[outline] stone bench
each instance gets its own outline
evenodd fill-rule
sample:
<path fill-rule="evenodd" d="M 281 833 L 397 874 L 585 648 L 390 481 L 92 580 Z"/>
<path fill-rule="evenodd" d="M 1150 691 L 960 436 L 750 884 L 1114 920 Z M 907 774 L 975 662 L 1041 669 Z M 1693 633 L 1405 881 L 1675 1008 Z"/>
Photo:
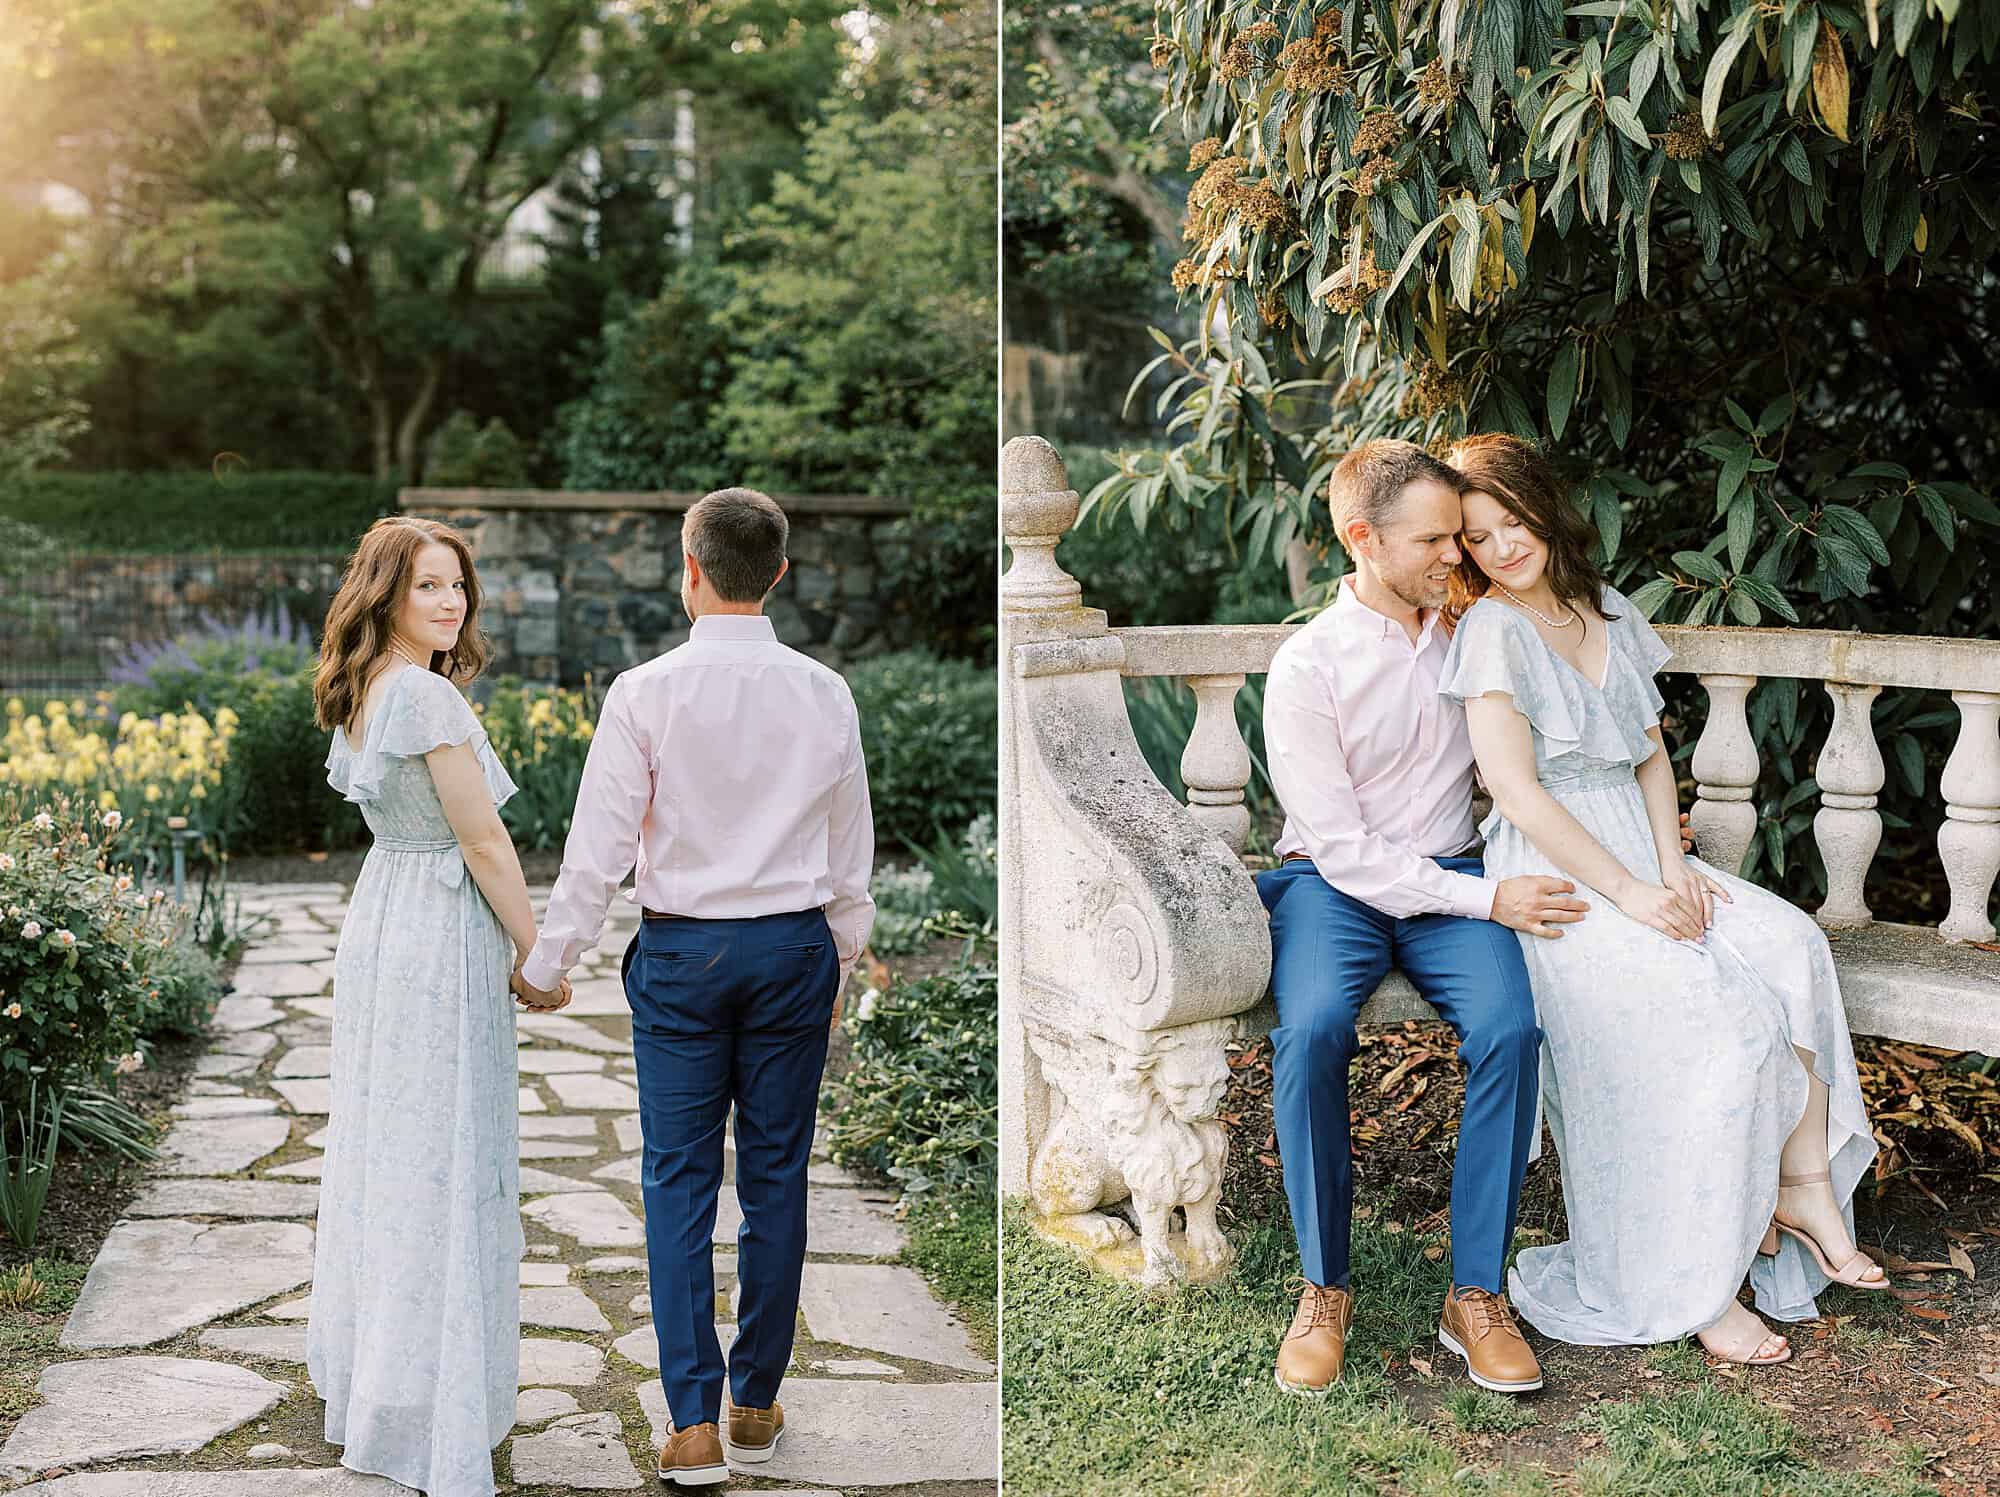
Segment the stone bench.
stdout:
<path fill-rule="evenodd" d="M 1228 1080 L 1226 1046 L 1270 1027 L 1268 922 L 1241 854 L 1249 829 L 1250 754 L 1235 720 L 1235 697 L 1249 676 L 1264 673 L 1294 625 L 1112 628 L 1054 556 L 1080 505 L 1054 448 L 1031 436 L 1009 442 L 1002 461 L 1002 520 L 1013 562 L 1002 583 L 1002 1046 L 1005 1189 L 1024 1194 L 1052 1234 L 1082 1243 L 1113 1268 L 1155 1284 L 1226 1269 L 1227 1247 L 1210 1229 L 1227 1141 L 1215 1113 Z M 1861 635 L 1811 629 L 1661 628 L 1674 653 L 1665 670 L 1695 675 L 1710 705 L 1691 763 L 1698 794 L 1690 813 L 1700 855 L 1720 868 L 1740 868 L 1757 826 L 1758 762 L 1745 711 L 1750 690 L 1768 676 L 1819 683 L 1833 701 L 1834 719 L 1815 766 L 1821 801 L 1813 826 L 1829 889 L 1815 916 L 1830 935 L 1853 1031 L 1949 1048 L 2000 1054 L 2000 962 L 1990 910 L 2000 859 L 2000 642 Z M 1960 713 L 1959 734 L 1938 786 L 1946 813 L 1936 839 L 1951 905 L 1937 929 L 1873 921 L 1863 890 L 1883 829 L 1876 802 L 1885 774 L 1869 708 L 1884 687 L 1948 693 Z M 1197 714 L 1179 766 L 1188 799 L 1178 802 L 1148 769 L 1124 705 L 1123 679 L 1170 676 L 1191 689 Z M 1362 1012 L 1364 1023 L 1436 1017 L 1402 976 L 1391 974 Z M 1139 1238 L 1100 1209 L 1130 1194 Z"/>

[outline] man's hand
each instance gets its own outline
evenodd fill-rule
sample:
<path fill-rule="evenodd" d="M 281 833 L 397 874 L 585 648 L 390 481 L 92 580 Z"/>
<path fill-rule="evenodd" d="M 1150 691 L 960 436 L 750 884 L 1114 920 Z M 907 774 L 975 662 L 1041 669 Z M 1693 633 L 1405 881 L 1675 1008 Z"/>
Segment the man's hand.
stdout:
<path fill-rule="evenodd" d="M 509 986 L 521 1007 L 537 1012 L 552 1012 L 567 1006 L 574 998 L 571 985 L 567 978 L 560 978 L 557 990 L 541 990 L 527 984 L 518 967 L 511 976 Z"/>
<path fill-rule="evenodd" d="M 1681 847 L 1684 857 L 1694 851 L 1694 838 L 1691 828 L 1691 818 L 1690 813 L 1684 812 L 1680 815 L 1680 827 Z"/>
<path fill-rule="evenodd" d="M 1559 925 L 1580 922 L 1590 905 L 1575 897 L 1575 886 L 1568 881 L 1544 876 L 1520 876 L 1500 881 L 1491 918 L 1508 928 L 1551 939 L 1562 936 Z"/>

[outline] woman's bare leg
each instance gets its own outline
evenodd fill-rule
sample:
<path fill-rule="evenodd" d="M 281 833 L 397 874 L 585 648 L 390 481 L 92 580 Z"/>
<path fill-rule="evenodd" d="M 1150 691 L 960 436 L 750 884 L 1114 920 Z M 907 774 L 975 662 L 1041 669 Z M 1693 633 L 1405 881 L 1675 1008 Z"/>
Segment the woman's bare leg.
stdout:
<path fill-rule="evenodd" d="M 1789 1223 L 1811 1234 L 1834 1265 L 1844 1264 L 1857 1250 L 1829 1181 L 1823 1180 L 1809 1184 L 1779 1187 L 1777 1214 Z M 1827 1129 L 1829 1090 L 1812 1072 L 1810 1052 L 1794 1047 L 1809 1076 L 1809 1099 L 1803 1117 L 1781 1150 L 1780 1172 L 1786 1177 L 1827 1173 L 1828 1169 Z M 1879 1267 L 1863 1276 L 1870 1282 L 1879 1282 L 1883 1276 Z"/>

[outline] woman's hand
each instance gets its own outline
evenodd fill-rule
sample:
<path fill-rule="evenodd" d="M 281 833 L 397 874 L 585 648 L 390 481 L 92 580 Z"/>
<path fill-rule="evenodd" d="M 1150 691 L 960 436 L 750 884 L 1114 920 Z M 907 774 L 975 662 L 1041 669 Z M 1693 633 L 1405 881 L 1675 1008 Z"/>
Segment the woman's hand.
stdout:
<path fill-rule="evenodd" d="M 1692 908 L 1700 912 L 1704 931 L 1714 925 L 1713 905 L 1717 898 L 1732 904 L 1734 899 L 1721 884 L 1682 859 L 1668 859 L 1662 865 L 1662 884 L 1676 893 Z"/>
<path fill-rule="evenodd" d="M 1679 940 L 1700 942 L 1704 929 L 1701 904 L 1692 903 L 1673 887 L 1634 880 L 1628 889 L 1616 899 L 1617 907 L 1631 918 Z"/>

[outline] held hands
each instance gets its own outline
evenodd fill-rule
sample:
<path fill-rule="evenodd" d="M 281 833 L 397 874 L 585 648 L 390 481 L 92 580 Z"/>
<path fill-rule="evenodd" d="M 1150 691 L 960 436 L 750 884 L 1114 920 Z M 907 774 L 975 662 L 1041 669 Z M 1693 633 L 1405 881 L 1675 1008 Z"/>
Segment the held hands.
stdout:
<path fill-rule="evenodd" d="M 1699 944 L 1713 922 L 1714 898 L 1734 902 L 1725 888 L 1681 859 L 1662 859 L 1661 884 L 1649 884 L 1635 880 L 1617 899 L 1618 908 L 1632 918 L 1677 939 Z"/>
<path fill-rule="evenodd" d="M 1590 905 L 1575 896 L 1575 885 L 1565 880 L 1543 876 L 1518 876 L 1501 881 L 1496 892 L 1491 919 L 1509 928 L 1550 939 L 1561 938 L 1560 925 L 1581 922 Z"/>
<path fill-rule="evenodd" d="M 568 978 L 560 978 L 557 990 L 545 991 L 526 984 L 520 969 L 517 965 L 511 976 L 509 986 L 519 1006 L 533 1012 L 552 1012 L 565 1008 L 572 1000 L 574 994 Z"/>

